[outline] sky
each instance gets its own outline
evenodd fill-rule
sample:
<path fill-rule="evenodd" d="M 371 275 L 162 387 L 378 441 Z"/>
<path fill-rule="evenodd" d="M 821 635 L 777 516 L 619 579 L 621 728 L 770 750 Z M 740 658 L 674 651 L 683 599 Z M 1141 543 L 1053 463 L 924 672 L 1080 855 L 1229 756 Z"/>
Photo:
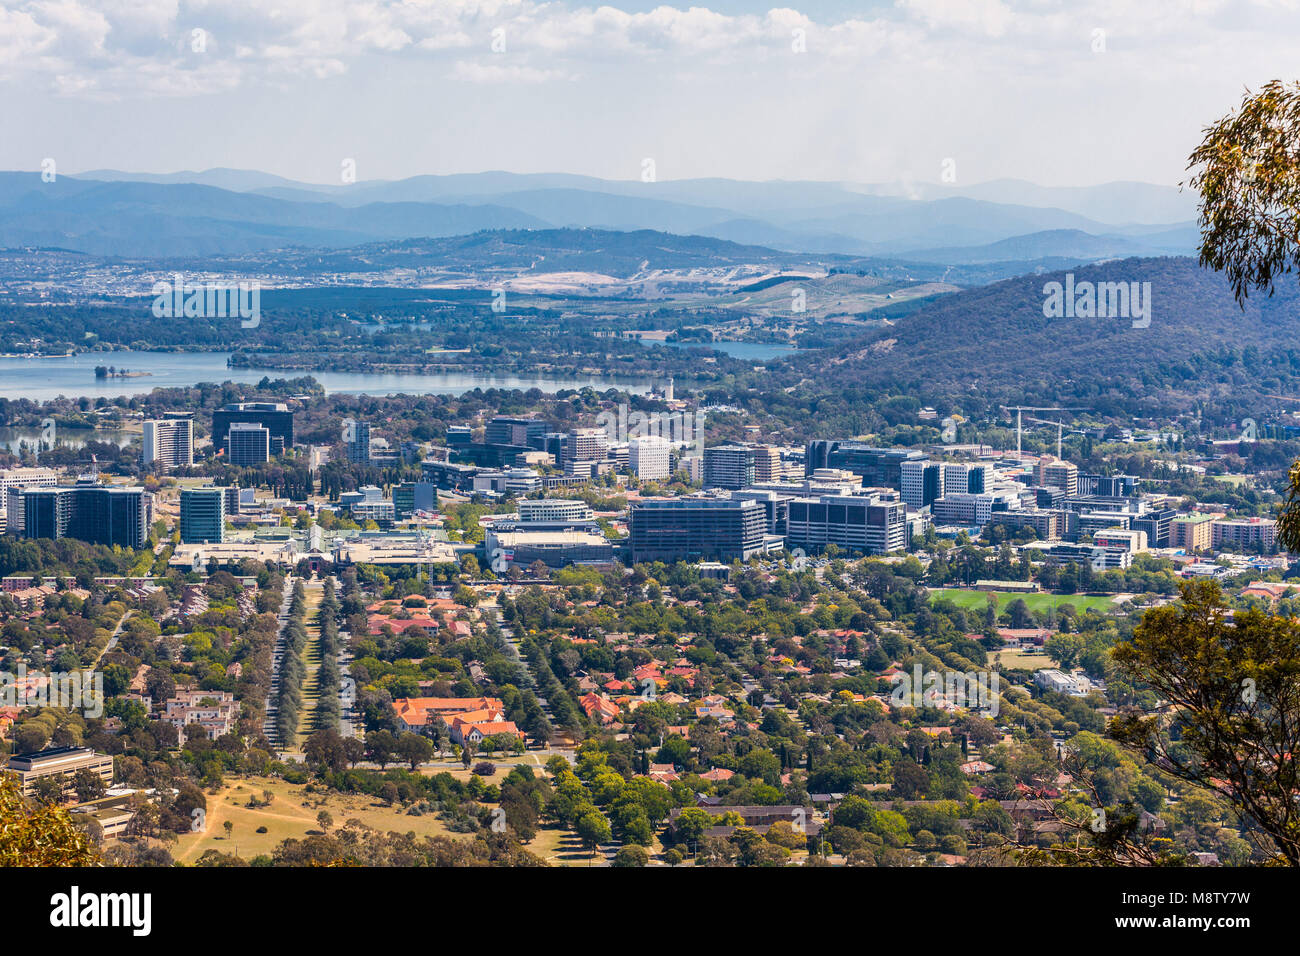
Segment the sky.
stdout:
<path fill-rule="evenodd" d="M 574 173 L 637 180 L 651 158 L 657 178 L 803 179 L 858 182 L 979 182 L 1008 176 L 1050 185 L 1086 185 L 1118 179 L 1177 185 L 1201 130 L 1267 80 L 1296 78 L 1300 0 L 889 0 L 883 3 L 816 0 L 791 8 L 717 0 L 675 7 L 643 1 L 608 5 L 522 0 L 0 0 L 0 169 L 36 170 L 50 158 L 64 174 L 104 167 L 154 173 L 217 167 L 256 169 L 310 182 L 339 183 L 350 159 L 360 180 L 491 170 Z"/>

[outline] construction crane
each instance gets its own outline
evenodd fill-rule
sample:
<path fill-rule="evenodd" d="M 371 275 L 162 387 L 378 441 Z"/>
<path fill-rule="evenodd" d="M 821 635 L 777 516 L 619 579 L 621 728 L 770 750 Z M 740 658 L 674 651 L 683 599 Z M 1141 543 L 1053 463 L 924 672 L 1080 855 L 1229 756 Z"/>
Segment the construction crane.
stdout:
<path fill-rule="evenodd" d="M 1054 412 L 1077 411 L 1090 411 L 1088 407 L 1041 407 L 1019 406 L 1000 406 L 1010 411 L 1014 410 L 1016 414 L 1017 458 L 1021 458 L 1022 432 L 1022 412 Z M 1058 437 L 1058 458 L 1060 441 Z M 1055 422 L 1047 422 L 1047 424 L 1059 424 Z"/>
<path fill-rule="evenodd" d="M 1057 426 L 1057 449 L 1056 456 L 1059 460 L 1062 456 L 1063 422 L 1059 419 L 1055 421 L 1026 416 L 1028 421 L 1040 424 Z M 1081 429 L 1072 429 L 1072 433 L 1084 434 Z"/>

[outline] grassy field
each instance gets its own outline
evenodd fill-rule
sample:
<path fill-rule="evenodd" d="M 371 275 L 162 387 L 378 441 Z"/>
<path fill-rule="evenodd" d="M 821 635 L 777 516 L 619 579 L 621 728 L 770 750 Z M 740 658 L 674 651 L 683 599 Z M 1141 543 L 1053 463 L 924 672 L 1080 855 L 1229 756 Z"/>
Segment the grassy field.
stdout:
<path fill-rule="evenodd" d="M 1109 596 L 1075 595 L 1059 595 L 1044 593 L 1017 594 L 1006 592 L 990 592 L 962 589 L 945 588 L 931 590 L 931 602 L 946 598 L 964 609 L 982 611 L 987 605 L 987 594 L 996 593 L 999 613 L 1017 598 L 1023 598 L 1030 611 L 1034 613 L 1044 612 L 1053 607 L 1058 608 L 1070 603 L 1081 614 L 1090 608 L 1104 614 L 1112 608 L 1115 600 Z"/>
<path fill-rule="evenodd" d="M 1000 663 L 1005 670 L 1028 670 L 1049 669 L 1056 666 L 1048 655 L 1039 651 L 1025 651 L 1017 649 L 993 652 L 990 661 Z"/>
<path fill-rule="evenodd" d="M 269 778 L 233 779 L 218 795 L 207 794 L 206 832 L 183 835 L 172 850 L 177 862 L 192 863 L 207 850 L 213 849 L 247 858 L 270 853 L 286 838 L 302 839 L 311 831 L 320 831 L 317 815 L 323 810 L 330 814 L 336 827 L 351 819 L 359 819 L 366 825 L 382 831 L 414 832 L 419 836 L 449 835 L 444 825 L 433 813 L 410 817 L 397 809 L 365 795 L 306 793 L 305 786 Z M 274 795 L 269 806 L 248 807 L 250 796 L 261 800 L 263 791 L 269 791 Z M 228 820 L 234 825 L 231 835 L 227 840 L 223 823 Z M 267 833 L 256 833 L 258 827 L 266 827 Z"/>
<path fill-rule="evenodd" d="M 279 779 L 259 778 L 232 778 L 218 795 L 207 794 L 206 831 L 183 835 L 171 849 L 176 862 L 191 864 L 210 848 L 249 859 L 262 854 L 271 854 L 284 839 L 301 839 L 321 829 L 316 816 L 326 810 L 333 819 L 333 829 L 354 818 L 379 831 L 413 832 L 418 836 L 447 836 L 458 839 L 472 839 L 472 835 L 450 833 L 434 813 L 412 816 L 365 795 L 305 792 L 305 785 L 295 785 Z M 588 856 L 575 833 L 552 825 L 539 828 L 535 839 L 525 848 L 556 866 L 589 866 Z M 264 790 L 274 794 L 269 806 L 248 807 L 250 796 L 261 802 Z M 468 779 L 469 772 L 448 766 L 446 770 L 461 779 Z M 229 838 L 225 835 L 224 823 L 228 820 L 234 825 Z M 266 833 L 257 833 L 259 827 L 266 827 Z M 496 780 L 505 774 L 500 768 Z"/>
<path fill-rule="evenodd" d="M 295 740 L 290 749 L 299 753 L 307 737 L 317 729 L 316 710 L 320 702 L 319 681 L 319 670 L 322 663 L 319 610 L 323 597 L 323 588 L 308 586 L 305 590 L 306 603 L 307 641 L 303 654 L 306 671 L 302 687 L 302 705 Z"/>

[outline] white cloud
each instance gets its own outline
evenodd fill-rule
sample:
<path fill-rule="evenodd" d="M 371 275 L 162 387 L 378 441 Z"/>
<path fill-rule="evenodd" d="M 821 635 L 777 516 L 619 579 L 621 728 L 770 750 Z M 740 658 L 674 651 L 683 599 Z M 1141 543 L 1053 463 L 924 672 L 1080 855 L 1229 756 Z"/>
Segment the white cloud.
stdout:
<path fill-rule="evenodd" d="M 527 130 L 541 143 L 560 118 L 569 124 L 559 147 L 536 161 L 587 169 L 596 154 L 621 170 L 626 156 L 678 154 L 674 169 L 695 163 L 727 176 L 726 161 L 749 171 L 872 179 L 910 168 L 924 179 L 942 156 L 957 156 L 964 174 L 1035 175 L 1043 180 L 1087 179 L 1100 167 L 1179 170 L 1196 132 L 1238 100 L 1243 87 L 1296 75 L 1292 38 L 1300 31 L 1300 0 L 886 0 L 837 17 L 811 14 L 793 4 L 753 13 L 723 13 L 701 0 L 630 10 L 590 0 L 0 0 L 0 93 L 11 103 L 88 100 L 119 103 L 122 130 L 156 99 L 223 97 L 240 116 L 259 117 L 274 100 L 309 140 L 327 81 L 332 104 L 350 102 L 342 87 L 354 91 L 357 106 L 328 110 L 335 131 L 352 123 L 377 145 L 403 155 L 396 123 L 378 124 L 378 99 L 409 112 L 435 107 L 450 116 Z M 207 32 L 207 52 L 192 51 L 190 35 L 198 27 Z M 506 53 L 490 51 L 495 29 L 504 29 Z M 1105 53 L 1093 53 L 1093 30 L 1105 30 Z M 464 154 L 439 154 L 441 163 L 472 161 Z M 449 84 L 480 86 L 470 98 Z M 335 148 L 323 131 L 321 149 Z"/>
<path fill-rule="evenodd" d="M 522 65 L 487 63 L 470 60 L 461 60 L 456 62 L 449 76 L 455 80 L 464 82 L 490 84 L 536 84 L 558 79 L 570 79 L 571 75 L 559 70 L 544 70 Z"/>

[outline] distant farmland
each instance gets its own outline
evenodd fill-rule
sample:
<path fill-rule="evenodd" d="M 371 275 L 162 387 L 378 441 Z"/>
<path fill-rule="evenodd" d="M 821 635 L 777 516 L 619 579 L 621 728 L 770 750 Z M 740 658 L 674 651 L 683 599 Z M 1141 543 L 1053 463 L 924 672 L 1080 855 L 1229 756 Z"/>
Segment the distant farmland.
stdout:
<path fill-rule="evenodd" d="M 1080 595 L 1059 595 L 1047 593 L 1037 593 L 1019 594 L 1007 592 L 992 592 L 962 589 L 945 588 L 929 590 L 931 603 L 945 598 L 966 610 L 983 611 L 987 604 L 987 595 L 991 593 L 996 595 L 999 614 L 1015 599 L 1023 599 L 1032 613 L 1043 613 L 1054 607 L 1058 609 L 1067 604 L 1073 605 L 1080 614 L 1090 609 L 1105 613 L 1112 609 L 1115 600 L 1108 596 Z"/>

